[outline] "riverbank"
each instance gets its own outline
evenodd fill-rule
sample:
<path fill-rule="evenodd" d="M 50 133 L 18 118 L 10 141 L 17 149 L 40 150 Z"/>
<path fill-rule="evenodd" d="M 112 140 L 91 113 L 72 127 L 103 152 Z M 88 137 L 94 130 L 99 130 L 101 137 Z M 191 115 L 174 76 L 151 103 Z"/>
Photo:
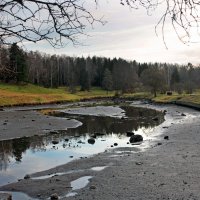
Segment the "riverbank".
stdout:
<path fill-rule="evenodd" d="M 51 194 L 56 193 L 63 199 L 80 199 L 84 200 L 97 199 L 113 200 L 132 199 L 136 200 L 157 199 L 199 199 L 200 195 L 198 185 L 200 178 L 198 175 L 200 171 L 199 167 L 200 161 L 198 156 L 200 152 L 198 147 L 200 139 L 199 131 L 200 123 L 199 112 L 187 108 L 170 105 L 136 105 L 167 111 L 165 123 L 154 129 L 153 140 L 149 140 L 150 144 L 145 150 L 135 146 L 127 148 L 116 148 L 89 158 L 76 160 L 65 165 L 60 166 L 41 172 L 36 173 L 31 175 L 31 179 L 22 180 L 18 182 L 7 185 L 0 188 L 2 190 L 17 191 L 21 191 L 33 197 L 43 199 L 48 198 Z M 76 180 L 81 188 L 79 189 L 72 187 L 72 182 Z M 46 178 L 36 179 L 32 178 L 42 176 L 47 176 Z M 170 140 L 165 140 L 163 136 L 168 136 Z M 97 170 L 93 167 L 104 167 Z M 58 175 L 49 177 L 46 175 L 55 175 L 56 172 Z M 64 197 L 73 195 L 77 193 L 74 197 Z"/>
<path fill-rule="evenodd" d="M 194 108 L 200 110 L 200 92 L 198 91 L 194 92 L 194 94 L 179 94 L 173 93 L 173 95 L 167 96 L 169 95 L 159 94 L 155 99 L 152 94 L 147 92 L 141 92 L 126 94 L 121 95 L 120 97 L 115 95 L 115 91 L 105 91 L 100 88 L 94 87 L 89 91 L 80 91 L 79 87 L 76 88 L 76 93 L 73 94 L 69 92 L 69 89 L 65 87 L 61 87 L 56 89 L 46 88 L 30 84 L 20 85 L 0 83 L 0 108 L 3 109 L 4 107 L 25 106 L 45 105 L 56 104 L 62 104 L 66 103 L 83 101 L 96 100 L 107 100 L 111 99 L 122 100 L 145 100 L 152 101 L 159 104 L 174 104 Z"/>

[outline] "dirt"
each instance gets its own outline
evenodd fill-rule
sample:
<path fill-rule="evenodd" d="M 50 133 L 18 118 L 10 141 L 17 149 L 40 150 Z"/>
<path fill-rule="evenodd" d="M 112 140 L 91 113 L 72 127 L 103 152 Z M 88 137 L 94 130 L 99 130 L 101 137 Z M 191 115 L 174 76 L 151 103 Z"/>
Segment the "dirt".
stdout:
<path fill-rule="evenodd" d="M 85 158 L 73 161 L 65 165 L 59 166 L 55 168 L 33 174 L 30 174 L 31 178 L 0 187 L 1 191 L 18 191 L 23 192 L 34 198 L 43 199 L 49 198 L 53 193 L 57 193 L 61 199 L 78 200 L 91 200 L 95 199 L 100 200 L 135 200 L 176 199 L 195 200 L 200 199 L 200 192 L 199 188 L 200 178 L 200 150 L 199 146 L 200 142 L 200 113 L 192 109 L 168 105 L 164 106 L 144 105 L 139 106 L 148 107 L 160 110 L 167 110 L 166 121 L 155 129 L 154 137 L 148 140 L 148 145 L 142 149 L 138 146 L 134 146 L 129 148 L 116 148 L 94 156 L 89 158 Z M 72 191 L 71 182 L 82 177 L 91 177 L 88 183 L 84 188 Z M 57 173 L 65 172 L 64 174 L 43 179 L 33 179 L 33 177 L 37 177 Z M 100 166 L 108 166 L 100 171 L 95 171 L 90 168 Z M 78 193 L 74 196 L 66 197 L 74 192 Z M 164 139 L 164 136 L 168 136 L 168 140 Z M 182 113 L 186 114 L 183 117 Z"/>

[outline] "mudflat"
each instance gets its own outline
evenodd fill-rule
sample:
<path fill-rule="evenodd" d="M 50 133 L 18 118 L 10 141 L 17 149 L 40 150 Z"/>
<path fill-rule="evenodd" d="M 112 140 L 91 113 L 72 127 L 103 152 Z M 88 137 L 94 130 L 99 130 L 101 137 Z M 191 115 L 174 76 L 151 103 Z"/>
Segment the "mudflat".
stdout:
<path fill-rule="evenodd" d="M 166 111 L 166 121 L 154 129 L 154 134 L 145 142 L 147 144 L 141 148 L 137 146 L 110 149 L 104 152 L 88 158 L 79 159 L 63 165 L 44 171 L 31 174 L 29 178 L 21 180 L 17 182 L 6 185 L 0 187 L 0 191 L 17 191 L 25 193 L 33 198 L 40 199 L 48 199 L 51 195 L 56 193 L 60 199 L 65 199 L 88 200 L 92 199 L 103 200 L 128 200 L 183 199 L 187 200 L 190 199 L 195 200 L 200 199 L 200 156 L 200 112 L 191 109 L 169 105 L 161 106 L 144 104 L 146 105 L 132 105 L 135 106 L 141 106 Z"/>

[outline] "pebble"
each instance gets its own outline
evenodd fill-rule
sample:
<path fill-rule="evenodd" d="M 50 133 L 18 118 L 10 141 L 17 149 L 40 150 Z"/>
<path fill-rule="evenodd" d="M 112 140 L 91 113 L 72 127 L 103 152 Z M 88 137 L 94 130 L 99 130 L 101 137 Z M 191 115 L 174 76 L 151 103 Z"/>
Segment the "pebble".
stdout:
<path fill-rule="evenodd" d="M 90 189 L 96 189 L 96 186 L 92 185 L 91 184 Z"/>
<path fill-rule="evenodd" d="M 30 179 L 30 174 L 29 176 L 28 174 L 24 176 L 24 179 Z"/>
<path fill-rule="evenodd" d="M 169 140 L 169 136 L 164 136 L 165 141 L 166 140 Z"/>
<path fill-rule="evenodd" d="M 140 162 L 136 162 L 136 165 L 142 165 L 144 163 Z"/>

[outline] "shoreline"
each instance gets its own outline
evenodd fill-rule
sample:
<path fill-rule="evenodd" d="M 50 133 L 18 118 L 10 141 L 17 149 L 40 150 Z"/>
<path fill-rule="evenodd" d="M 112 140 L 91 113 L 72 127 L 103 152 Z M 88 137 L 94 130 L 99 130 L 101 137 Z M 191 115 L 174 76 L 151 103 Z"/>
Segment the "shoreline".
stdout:
<path fill-rule="evenodd" d="M 4 110 L 4 109 L 15 108 L 20 108 L 29 107 L 29 110 L 31 107 L 38 106 L 44 106 L 46 107 L 54 105 L 61 105 L 61 106 L 66 104 L 88 102 L 97 101 L 95 102 L 102 101 L 123 102 L 124 101 L 143 101 L 148 103 L 152 103 L 155 105 L 175 105 L 188 108 L 194 109 L 199 111 L 200 109 L 200 104 L 195 103 L 191 102 L 181 101 L 176 101 L 160 102 L 156 101 L 151 98 L 131 97 L 124 97 L 106 96 L 101 96 L 99 97 L 92 97 L 74 100 L 62 100 L 50 102 L 36 103 L 38 102 L 33 103 L 29 103 L 17 104 L 10 105 L 0 106 L 0 112 Z"/>
<path fill-rule="evenodd" d="M 49 197 L 53 188 L 57 193 L 70 192 L 70 188 L 65 188 L 70 186 L 70 182 L 84 176 L 93 176 L 93 177 L 87 186 L 78 192 L 78 195 L 71 197 L 66 197 L 62 199 L 80 199 L 88 200 L 95 196 L 98 199 L 132 199 L 131 195 L 133 192 L 137 194 L 136 199 L 154 199 L 149 196 L 148 198 L 143 195 L 143 198 L 138 195 L 142 195 L 141 191 L 136 192 L 130 189 L 128 189 L 130 183 L 135 188 L 136 186 L 141 189 L 141 185 L 131 179 L 131 171 L 138 179 L 144 176 L 146 172 L 141 175 L 141 169 L 145 168 L 148 172 L 148 167 L 152 165 L 157 169 L 158 161 L 155 157 L 158 157 L 167 151 L 174 150 L 167 147 L 174 143 L 173 137 L 176 136 L 176 133 L 171 135 L 171 130 L 175 127 L 181 128 L 183 122 L 191 124 L 194 119 L 198 122 L 199 122 L 197 117 L 194 116 L 200 114 L 190 109 L 168 105 L 142 105 L 148 107 L 160 109 L 165 109 L 168 107 L 169 111 L 167 113 L 171 114 L 175 117 L 179 116 L 177 120 L 184 120 L 178 124 L 172 124 L 167 128 L 160 127 L 163 133 L 164 134 L 156 136 L 158 140 L 152 144 L 147 151 L 142 152 L 132 151 L 131 148 L 127 149 L 116 149 L 110 152 L 105 152 L 97 155 L 91 158 L 73 161 L 65 165 L 59 166 L 58 167 L 34 174 L 33 176 L 45 175 L 46 174 L 58 172 L 65 172 L 72 169 L 77 170 L 82 169 L 85 171 L 53 177 L 46 180 L 22 180 L 20 182 L 1 187 L 1 190 L 8 188 L 24 192 L 34 197 L 43 192 L 47 192 L 44 196 Z M 113 183 L 118 181 L 124 183 L 124 187 L 127 187 L 127 194 L 120 194 L 121 189 Z M 103 166 L 101 165 L 108 166 L 107 168 L 99 172 L 91 172 L 91 167 Z M 189 118 L 181 117 L 180 118 L 181 112 L 188 113 L 195 117 L 191 120 L 188 114 L 185 116 Z M 143 183 L 145 187 L 149 181 L 151 182 L 155 174 L 148 175 L 150 176 L 147 183 Z M 169 140 L 163 140 L 163 135 L 169 135 Z M 44 185 L 44 188 L 37 188 L 40 184 Z M 162 145 L 158 145 L 158 141 L 162 141 Z M 114 185 L 108 184 L 109 179 Z M 90 188 L 95 184 L 95 190 Z M 166 161 L 167 164 L 173 164 Z M 65 187 L 62 186 L 65 181 Z M 109 185 L 110 188 L 104 188 Z M 163 152 L 162 147 L 166 150 Z M 186 152 L 182 152 L 183 156 Z M 154 157 L 154 161 L 150 159 Z M 179 113 L 174 110 L 177 109 Z M 134 169 L 130 166 L 136 167 Z M 122 152 L 117 153 L 120 150 Z M 161 163 L 164 160 L 160 160 Z M 127 169 L 129 172 L 127 175 Z M 60 181 L 56 181 L 57 178 Z M 49 182 L 51 179 L 51 185 Z M 176 132 L 178 132 L 176 128 Z M 161 181 L 159 177 L 159 181 Z"/>

